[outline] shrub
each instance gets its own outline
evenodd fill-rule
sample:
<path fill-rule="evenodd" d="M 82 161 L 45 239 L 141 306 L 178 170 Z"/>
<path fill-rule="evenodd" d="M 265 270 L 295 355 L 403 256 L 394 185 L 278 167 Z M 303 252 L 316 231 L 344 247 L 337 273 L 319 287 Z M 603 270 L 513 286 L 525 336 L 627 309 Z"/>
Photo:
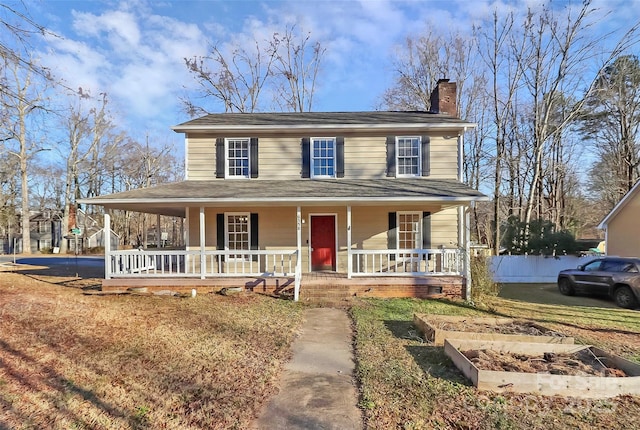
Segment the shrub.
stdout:
<path fill-rule="evenodd" d="M 471 293 L 471 298 L 474 303 L 481 302 L 483 296 L 497 296 L 499 292 L 499 285 L 493 281 L 493 277 L 490 268 L 489 257 L 481 256 L 471 256 L 471 276 L 472 280 Z"/>

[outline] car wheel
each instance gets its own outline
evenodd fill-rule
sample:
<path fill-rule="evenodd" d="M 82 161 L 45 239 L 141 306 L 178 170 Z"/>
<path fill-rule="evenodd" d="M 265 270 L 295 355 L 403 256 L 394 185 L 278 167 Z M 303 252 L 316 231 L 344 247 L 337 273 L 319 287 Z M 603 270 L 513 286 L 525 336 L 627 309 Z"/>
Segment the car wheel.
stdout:
<path fill-rule="evenodd" d="M 633 293 L 629 287 L 623 286 L 617 288 L 614 292 L 613 297 L 615 302 L 619 307 L 626 308 L 633 308 L 637 306 L 637 301 Z"/>
<path fill-rule="evenodd" d="M 561 294 L 568 296 L 573 296 L 575 293 L 574 287 L 572 285 L 570 280 L 566 278 L 561 278 L 558 282 L 558 287 Z"/>

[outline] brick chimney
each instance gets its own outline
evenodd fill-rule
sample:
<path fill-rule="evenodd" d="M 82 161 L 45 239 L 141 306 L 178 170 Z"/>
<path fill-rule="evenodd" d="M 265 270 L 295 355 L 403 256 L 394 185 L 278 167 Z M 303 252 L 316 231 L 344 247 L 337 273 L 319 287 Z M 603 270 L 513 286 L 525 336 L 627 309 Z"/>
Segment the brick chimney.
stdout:
<path fill-rule="evenodd" d="M 429 112 L 455 116 L 453 117 L 458 117 L 458 113 L 456 101 L 456 95 L 457 87 L 455 82 L 449 82 L 449 79 L 440 79 L 431 94 L 430 101 L 431 107 Z"/>

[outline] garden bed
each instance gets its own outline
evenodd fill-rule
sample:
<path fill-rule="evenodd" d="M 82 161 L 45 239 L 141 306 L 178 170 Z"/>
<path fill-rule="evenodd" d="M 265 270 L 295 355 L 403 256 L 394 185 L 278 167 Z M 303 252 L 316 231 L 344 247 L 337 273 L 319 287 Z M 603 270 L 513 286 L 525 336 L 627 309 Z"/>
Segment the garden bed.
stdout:
<path fill-rule="evenodd" d="M 465 339 L 478 340 L 547 343 L 574 344 L 574 339 L 529 321 L 506 318 L 430 315 L 426 314 L 414 314 L 414 324 L 423 334 L 424 339 L 436 345 L 443 345 L 445 339 Z"/>
<path fill-rule="evenodd" d="M 499 392 L 506 391 L 547 395 L 557 395 L 587 398 L 601 398 L 640 394 L 640 365 L 591 346 L 586 345 L 552 344 L 520 342 L 503 342 L 457 339 L 446 339 L 445 344 L 445 352 L 452 360 L 458 369 L 479 389 Z"/>

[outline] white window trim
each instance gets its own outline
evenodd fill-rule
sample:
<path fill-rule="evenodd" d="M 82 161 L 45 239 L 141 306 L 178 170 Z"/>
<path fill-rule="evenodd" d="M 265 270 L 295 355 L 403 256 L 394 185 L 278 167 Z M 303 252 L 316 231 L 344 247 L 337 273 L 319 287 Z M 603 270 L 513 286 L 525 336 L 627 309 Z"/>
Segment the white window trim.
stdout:
<path fill-rule="evenodd" d="M 424 233 L 422 223 L 423 213 L 419 211 L 398 211 L 396 214 L 396 226 L 397 230 L 396 239 L 396 249 L 422 249 L 423 237 Z M 414 243 L 414 247 L 410 248 L 400 248 L 400 238 L 401 234 L 400 225 L 400 215 L 418 215 L 418 230 L 417 247 L 415 247 L 416 243 Z"/>
<path fill-rule="evenodd" d="M 251 176 L 251 138 L 247 137 L 233 137 L 231 138 L 225 138 L 224 141 L 225 170 L 225 179 L 249 179 Z M 246 140 L 247 142 L 248 156 L 247 154 L 248 162 L 247 171 L 247 175 L 229 175 L 229 140 Z"/>
<path fill-rule="evenodd" d="M 336 166 L 337 159 L 336 155 L 337 147 L 336 149 L 337 142 L 337 138 L 328 136 L 322 137 L 317 136 L 315 137 L 310 137 L 310 155 L 310 178 L 336 178 L 336 172 L 337 164 Z M 314 140 L 333 140 L 333 175 L 314 175 Z"/>
<path fill-rule="evenodd" d="M 229 223 L 228 221 L 230 216 L 246 216 L 248 228 L 247 227 L 248 241 L 248 251 L 251 247 L 251 216 L 249 212 L 224 212 L 224 219 L 225 227 L 224 225 L 225 243 L 225 251 L 232 252 L 229 247 Z M 246 258 L 229 257 L 230 261 L 250 261 L 250 255 Z"/>
<path fill-rule="evenodd" d="M 395 151 L 396 161 L 395 159 L 396 171 L 396 177 L 403 178 L 409 178 L 420 177 L 422 174 L 422 136 L 396 136 L 395 146 L 396 145 Z M 417 154 L 418 162 L 418 168 L 416 174 L 399 174 L 400 167 L 399 158 L 400 157 L 399 150 L 399 139 L 413 139 L 418 138 L 418 156 Z"/>

